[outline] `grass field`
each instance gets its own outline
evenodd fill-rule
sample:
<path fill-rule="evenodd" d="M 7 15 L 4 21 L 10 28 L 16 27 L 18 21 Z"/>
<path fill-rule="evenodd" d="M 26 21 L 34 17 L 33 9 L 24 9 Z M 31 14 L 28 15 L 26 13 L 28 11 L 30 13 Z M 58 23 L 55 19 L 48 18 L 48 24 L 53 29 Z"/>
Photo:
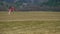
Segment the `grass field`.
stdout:
<path fill-rule="evenodd" d="M 60 12 L 14 12 L 14 14 L 8 15 L 8 12 L 3 12 L 5 11 L 1 12 L 0 13 L 0 34 L 60 34 Z"/>

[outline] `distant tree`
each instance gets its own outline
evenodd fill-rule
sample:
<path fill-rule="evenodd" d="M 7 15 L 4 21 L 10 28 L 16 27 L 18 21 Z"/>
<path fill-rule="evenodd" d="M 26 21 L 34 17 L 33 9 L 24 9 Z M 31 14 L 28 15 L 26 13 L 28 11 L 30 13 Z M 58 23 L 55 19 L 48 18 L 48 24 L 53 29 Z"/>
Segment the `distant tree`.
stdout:
<path fill-rule="evenodd" d="M 0 5 L 4 4 L 3 3 L 2 0 L 0 0 Z"/>
<path fill-rule="evenodd" d="M 51 6 L 56 6 L 60 5 L 60 0 L 48 0 L 48 5 Z"/>
<path fill-rule="evenodd" d="M 3 6 L 3 2 L 0 2 L 0 6 Z"/>
<path fill-rule="evenodd" d="M 22 5 L 23 1 L 19 0 L 20 1 L 15 2 L 15 6 L 18 7 L 21 5 Z"/>

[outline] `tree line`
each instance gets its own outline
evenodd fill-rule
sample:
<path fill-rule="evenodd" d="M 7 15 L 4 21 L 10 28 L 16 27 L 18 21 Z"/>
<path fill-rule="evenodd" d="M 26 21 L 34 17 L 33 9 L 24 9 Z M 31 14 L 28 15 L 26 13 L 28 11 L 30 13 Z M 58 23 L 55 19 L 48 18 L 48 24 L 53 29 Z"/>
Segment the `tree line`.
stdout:
<path fill-rule="evenodd" d="M 14 1 L 10 0 L 11 1 L 5 0 L 0 0 L 0 10 L 6 10 L 11 6 L 13 6 L 18 9 L 25 9 L 23 8 L 30 9 L 28 8 L 32 9 L 30 8 L 35 9 L 32 7 L 36 6 L 34 7 L 38 9 L 41 7 L 47 6 L 46 7 L 48 6 L 49 7 L 58 7 L 59 6 L 60 8 L 60 0 L 49 0 L 46 2 L 42 2 L 38 0 L 33 0 L 35 1 L 29 0 L 17 0 L 19 1 L 12 0 Z"/>

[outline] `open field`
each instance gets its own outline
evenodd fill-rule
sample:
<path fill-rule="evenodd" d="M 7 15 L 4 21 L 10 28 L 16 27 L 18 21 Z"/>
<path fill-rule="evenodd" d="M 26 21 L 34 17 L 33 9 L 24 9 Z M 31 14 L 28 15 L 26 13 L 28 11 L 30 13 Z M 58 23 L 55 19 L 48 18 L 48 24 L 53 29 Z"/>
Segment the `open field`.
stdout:
<path fill-rule="evenodd" d="M 60 12 L 14 12 L 14 14 L 8 15 L 8 12 L 0 12 L 0 21 L 8 21 L 6 20 L 11 21 L 24 21 L 22 20 L 26 21 L 25 20 L 31 21 L 29 20 L 40 20 L 38 21 L 42 20 L 44 21 L 47 20 L 60 20 Z"/>
<path fill-rule="evenodd" d="M 60 12 L 14 12 L 14 14 L 8 15 L 8 12 L 0 12 L 0 34 L 60 34 Z"/>

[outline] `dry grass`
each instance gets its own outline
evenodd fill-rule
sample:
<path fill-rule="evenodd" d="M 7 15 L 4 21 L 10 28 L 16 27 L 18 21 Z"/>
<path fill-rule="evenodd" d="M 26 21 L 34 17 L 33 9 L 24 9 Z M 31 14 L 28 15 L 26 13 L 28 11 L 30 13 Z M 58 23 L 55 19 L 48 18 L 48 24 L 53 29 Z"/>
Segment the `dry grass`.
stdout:
<path fill-rule="evenodd" d="M 14 14 L 10 15 L 7 14 L 7 12 L 0 12 L 0 34 L 60 34 L 60 12 L 14 12 Z"/>
<path fill-rule="evenodd" d="M 60 21 L 11 21 L 9 22 L 0 22 L 0 34 L 60 34 Z"/>
<path fill-rule="evenodd" d="M 14 12 L 14 14 L 8 15 L 8 13 L 6 12 L 0 12 L 0 21 L 3 20 L 18 20 L 16 21 L 23 20 L 60 20 L 60 12 Z"/>

